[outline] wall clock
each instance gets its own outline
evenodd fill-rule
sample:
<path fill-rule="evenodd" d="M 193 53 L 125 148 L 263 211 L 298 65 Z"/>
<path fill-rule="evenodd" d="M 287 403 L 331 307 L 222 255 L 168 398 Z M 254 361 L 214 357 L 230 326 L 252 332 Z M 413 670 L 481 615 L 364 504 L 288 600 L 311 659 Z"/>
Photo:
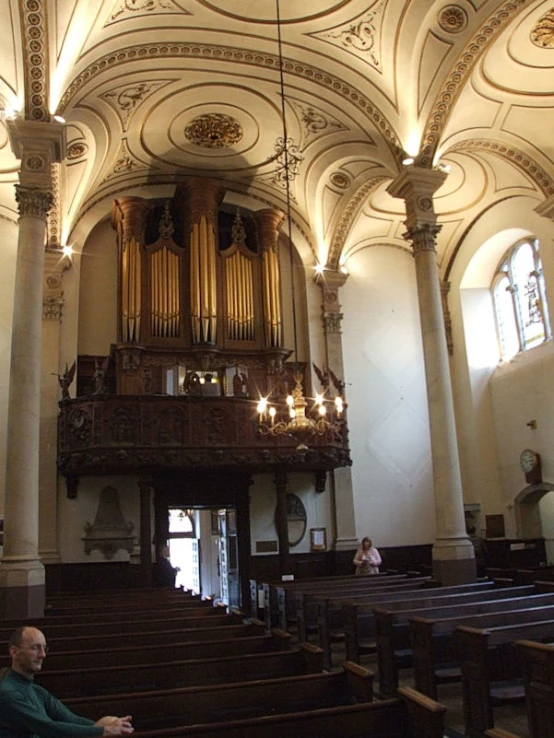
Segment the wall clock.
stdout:
<path fill-rule="evenodd" d="M 527 483 L 536 483 L 541 481 L 541 467 L 539 454 L 531 449 L 524 449 L 520 455 L 520 465 L 526 476 Z"/>

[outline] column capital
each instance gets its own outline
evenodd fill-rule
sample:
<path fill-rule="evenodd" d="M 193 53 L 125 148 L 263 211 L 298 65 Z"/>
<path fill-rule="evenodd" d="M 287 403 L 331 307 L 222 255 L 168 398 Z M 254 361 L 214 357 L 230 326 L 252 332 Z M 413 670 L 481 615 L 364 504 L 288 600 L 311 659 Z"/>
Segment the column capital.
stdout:
<path fill-rule="evenodd" d="M 28 187 L 51 188 L 51 164 L 62 160 L 65 156 L 65 146 L 64 125 L 57 122 L 47 123 L 16 118 L 6 122 L 11 147 L 16 158 L 21 159 L 21 168 L 19 176 L 21 184 Z"/>
<path fill-rule="evenodd" d="M 447 176 L 446 172 L 414 166 L 408 166 L 401 173 L 386 189 L 391 196 L 404 199 L 406 204 L 406 225 L 412 229 L 417 223 L 434 223 L 436 219 L 433 203 L 433 195 L 444 182 Z"/>
<path fill-rule="evenodd" d="M 427 222 L 415 221 L 403 235 L 404 239 L 411 242 L 414 255 L 427 251 L 431 251 L 436 252 L 436 237 L 443 226 L 432 222 Z"/>
<path fill-rule="evenodd" d="M 33 216 L 42 218 L 46 220 L 47 215 L 53 203 L 53 196 L 52 192 L 42 189 L 20 186 L 22 185 L 15 185 L 16 193 L 16 202 L 18 203 L 20 216 Z"/>
<path fill-rule="evenodd" d="M 554 222 L 554 195 L 548 198 L 542 202 L 536 207 L 534 209 L 537 214 L 550 220 Z"/>

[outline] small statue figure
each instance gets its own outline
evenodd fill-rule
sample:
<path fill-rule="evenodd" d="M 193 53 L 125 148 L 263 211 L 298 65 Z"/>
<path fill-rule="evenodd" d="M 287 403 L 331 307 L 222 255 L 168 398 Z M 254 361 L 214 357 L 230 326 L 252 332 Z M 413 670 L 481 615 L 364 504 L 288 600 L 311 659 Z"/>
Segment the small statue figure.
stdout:
<path fill-rule="evenodd" d="M 70 399 L 69 389 L 73 381 L 75 375 L 76 367 L 76 363 L 75 360 L 69 370 L 66 362 L 66 365 L 64 374 L 58 375 L 58 382 L 60 386 L 62 393 L 62 399 Z"/>
<path fill-rule="evenodd" d="M 97 357 L 95 357 L 95 371 L 93 376 L 94 386 L 93 395 L 103 394 L 106 390 L 105 385 L 105 380 L 109 365 L 110 356 L 106 356 L 104 360 L 100 366 Z"/>

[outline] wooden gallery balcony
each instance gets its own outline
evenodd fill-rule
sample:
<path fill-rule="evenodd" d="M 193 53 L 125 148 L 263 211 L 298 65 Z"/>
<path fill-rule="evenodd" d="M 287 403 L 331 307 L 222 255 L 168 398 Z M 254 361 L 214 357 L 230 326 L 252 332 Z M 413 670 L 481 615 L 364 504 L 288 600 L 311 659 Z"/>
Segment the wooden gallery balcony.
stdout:
<path fill-rule="evenodd" d="M 270 471 L 284 465 L 291 471 L 326 471 L 351 464 L 346 423 L 337 431 L 326 430 L 322 435 L 313 434 L 304 440 L 308 448 L 298 450 L 299 441 L 287 435 L 265 435 L 260 431 L 255 401 L 246 398 L 149 395 L 94 395 L 60 401 L 58 433 L 58 469 L 68 482 L 68 494 L 72 481 L 83 475 L 128 474 L 152 474 L 170 470 L 224 468 L 254 472 Z"/>

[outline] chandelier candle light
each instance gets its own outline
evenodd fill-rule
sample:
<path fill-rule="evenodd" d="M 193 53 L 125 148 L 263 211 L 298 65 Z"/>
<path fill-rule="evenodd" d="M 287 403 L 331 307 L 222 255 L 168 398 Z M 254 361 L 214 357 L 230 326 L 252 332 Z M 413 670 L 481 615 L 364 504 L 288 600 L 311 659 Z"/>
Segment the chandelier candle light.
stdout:
<path fill-rule="evenodd" d="M 309 416 L 305 415 L 308 404 L 303 393 L 302 383 L 303 375 L 298 369 L 294 372 L 295 387 L 286 399 L 286 404 L 281 403 L 278 411 L 276 404 L 270 404 L 267 398 L 261 398 L 257 406 L 259 417 L 259 432 L 263 435 L 289 435 L 300 441 L 296 451 L 307 451 L 305 441 L 310 435 L 322 435 L 329 431 L 339 434 L 344 426 L 342 415 L 344 408 L 343 397 L 339 393 L 334 399 L 326 398 L 324 393 L 316 395 Z M 318 376 L 323 377 L 325 390 L 328 388 L 328 379 L 330 374 L 338 391 L 342 386 L 329 371 L 323 375 L 314 364 Z"/>

